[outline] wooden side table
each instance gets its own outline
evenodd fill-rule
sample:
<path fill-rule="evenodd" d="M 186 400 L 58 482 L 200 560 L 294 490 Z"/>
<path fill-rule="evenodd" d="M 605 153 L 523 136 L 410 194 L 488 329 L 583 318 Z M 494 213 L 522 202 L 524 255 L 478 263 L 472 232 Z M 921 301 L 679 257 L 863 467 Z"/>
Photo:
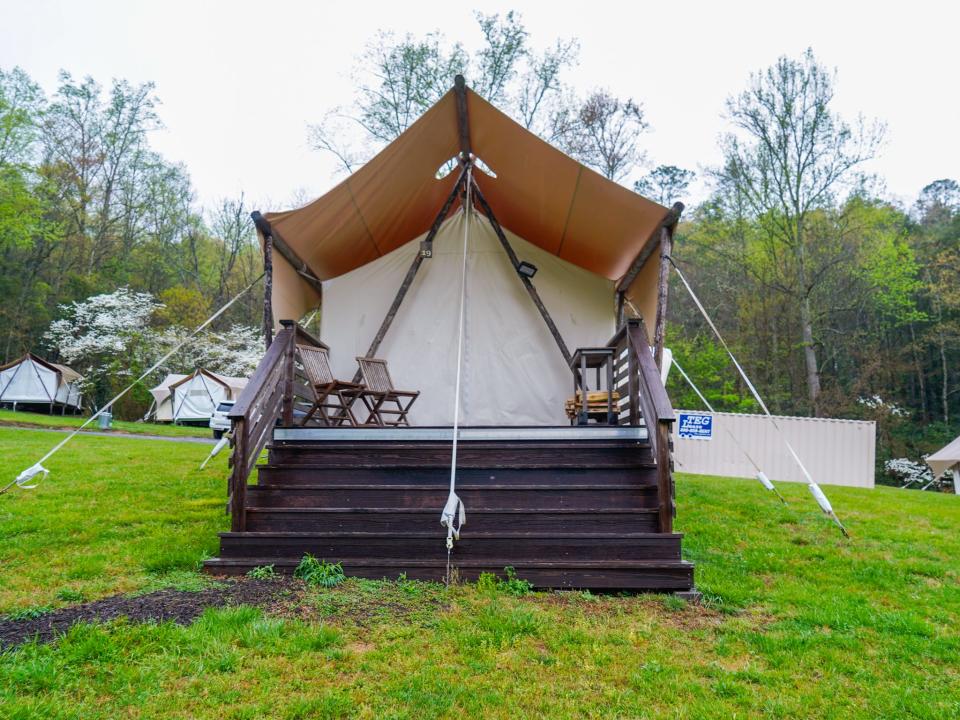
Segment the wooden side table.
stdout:
<path fill-rule="evenodd" d="M 606 375 L 607 405 L 604 424 L 617 425 L 617 410 L 614 405 L 613 393 L 615 349 L 608 347 L 595 347 L 593 348 L 577 348 L 571 358 L 570 364 L 574 381 L 574 403 L 580 392 L 582 396 L 581 409 L 576 418 L 576 424 L 581 425 L 588 424 L 592 414 L 599 423 L 604 419 L 604 413 L 590 413 L 588 398 L 588 370 L 595 369 L 596 383 L 596 390 L 602 390 L 602 375 Z M 575 419 L 571 418 L 572 425 Z"/>

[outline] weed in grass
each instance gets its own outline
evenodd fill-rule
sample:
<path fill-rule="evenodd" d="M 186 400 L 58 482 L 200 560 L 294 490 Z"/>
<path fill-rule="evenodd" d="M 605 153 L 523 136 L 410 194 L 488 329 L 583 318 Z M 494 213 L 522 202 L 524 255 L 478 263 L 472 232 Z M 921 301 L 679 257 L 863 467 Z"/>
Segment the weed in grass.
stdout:
<path fill-rule="evenodd" d="M 36 606 L 13 611 L 4 615 L 5 619 L 14 621 L 31 620 L 39 618 L 53 610 L 51 606 Z"/>
<path fill-rule="evenodd" d="M 84 594 L 74 589 L 64 588 L 57 592 L 56 596 L 58 600 L 66 602 L 82 602 L 84 599 Z"/>
<path fill-rule="evenodd" d="M 488 594 L 504 593 L 518 597 L 524 596 L 533 591 L 533 585 L 528 581 L 518 577 L 513 567 L 508 566 L 504 568 L 505 578 L 501 578 L 494 574 L 485 572 L 480 574 L 476 584 L 477 588 L 481 593 Z"/>
<path fill-rule="evenodd" d="M 687 602 L 682 598 L 672 595 L 665 595 L 662 599 L 662 604 L 667 610 L 674 611 L 683 611 L 687 606 Z"/>
<path fill-rule="evenodd" d="M 270 564 L 268 565 L 260 566 L 253 568 L 246 573 L 247 577 L 258 580 L 270 580 L 276 578 L 278 575 L 275 570 L 274 564 Z"/>
<path fill-rule="evenodd" d="M 303 557 L 294 572 L 295 577 L 304 580 L 307 584 L 325 588 L 335 587 L 346 580 L 341 563 L 332 564 L 318 559 L 307 552 Z"/>

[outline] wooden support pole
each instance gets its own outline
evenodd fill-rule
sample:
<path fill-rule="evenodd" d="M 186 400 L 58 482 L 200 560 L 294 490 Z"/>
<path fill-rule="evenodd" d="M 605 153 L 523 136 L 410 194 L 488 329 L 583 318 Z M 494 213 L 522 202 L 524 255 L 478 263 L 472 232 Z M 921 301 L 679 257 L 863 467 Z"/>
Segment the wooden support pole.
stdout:
<path fill-rule="evenodd" d="M 258 231 L 264 240 L 264 270 L 265 274 L 264 305 L 264 316 L 263 320 L 265 343 L 268 349 L 272 343 L 273 331 L 272 292 L 273 280 L 272 272 L 273 268 L 272 253 L 274 248 L 294 269 L 317 293 L 322 304 L 323 289 L 322 282 L 314 271 L 296 253 L 262 215 L 259 211 L 253 211 L 251 217 Z"/>
<path fill-rule="evenodd" d="M 273 240 L 272 234 L 267 234 L 264 238 L 264 290 L 263 313 L 263 330 L 266 349 L 270 348 L 273 338 L 272 286 L 273 276 L 272 254 Z"/>
<path fill-rule="evenodd" d="M 469 163 L 463 167 L 451 192 L 434 221 L 423 243 L 420 251 L 411 264 L 386 315 L 365 356 L 369 358 L 373 358 L 392 323 L 423 261 L 432 255 L 432 243 L 439 229 L 456 199 L 468 175 Z M 354 377 L 354 382 L 358 382 L 362 378 L 359 369 Z"/>
<path fill-rule="evenodd" d="M 660 254 L 660 263 L 658 281 L 658 294 L 654 338 L 655 358 L 658 369 L 662 369 L 662 358 L 665 339 L 665 333 L 670 265 L 670 257 L 672 252 L 673 232 L 673 226 L 661 227 Z"/>
<path fill-rule="evenodd" d="M 518 276 L 541 315 L 556 343 L 564 359 L 565 363 L 569 368 L 572 356 L 558 329 L 547 310 L 530 278 L 517 272 Z M 505 251 L 515 271 L 518 269 L 520 263 L 494 214 L 475 181 L 471 178 L 473 192 Z"/>
<path fill-rule="evenodd" d="M 621 291 L 616 291 L 615 310 L 615 327 L 619 330 L 623 325 L 625 317 L 625 292 Z"/>
<path fill-rule="evenodd" d="M 676 202 L 652 232 L 624 275 L 618 282 L 616 287 L 618 291 L 626 292 L 636 278 L 644 264 L 657 248 L 661 239 L 661 230 L 666 227 L 673 228 L 678 222 L 684 207 L 682 203 Z"/>
<path fill-rule="evenodd" d="M 471 151 L 469 121 L 466 92 L 465 80 L 463 76 L 458 74 L 455 78 L 454 91 L 455 89 L 458 126 L 458 132 L 461 163 L 469 162 Z"/>

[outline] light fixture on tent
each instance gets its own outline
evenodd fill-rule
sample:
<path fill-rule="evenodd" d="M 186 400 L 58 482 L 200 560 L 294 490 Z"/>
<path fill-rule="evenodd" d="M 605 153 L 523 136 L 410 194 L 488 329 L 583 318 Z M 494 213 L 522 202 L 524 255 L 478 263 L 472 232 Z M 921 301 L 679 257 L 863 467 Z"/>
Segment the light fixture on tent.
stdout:
<path fill-rule="evenodd" d="M 539 269 L 532 264 L 526 261 L 521 261 L 517 267 L 518 274 L 529 279 L 533 278 Z"/>

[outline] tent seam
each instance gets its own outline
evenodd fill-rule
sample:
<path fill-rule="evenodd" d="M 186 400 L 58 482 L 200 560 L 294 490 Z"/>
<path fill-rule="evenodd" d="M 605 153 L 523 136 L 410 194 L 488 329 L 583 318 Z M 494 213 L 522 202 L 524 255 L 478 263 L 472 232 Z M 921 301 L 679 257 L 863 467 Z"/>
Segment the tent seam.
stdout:
<path fill-rule="evenodd" d="M 378 257 L 383 255 L 383 253 L 379 248 L 367 223 L 362 213 L 356 200 L 350 184 L 350 177 L 345 182 L 345 187 L 346 187 L 358 217 L 361 221 L 371 243 L 374 247 Z"/>
<path fill-rule="evenodd" d="M 566 218 L 564 228 L 561 235 L 560 243 L 558 247 L 556 255 L 562 259 L 562 249 L 565 241 L 574 203 L 579 189 L 579 185 L 583 169 L 583 165 L 579 165 L 578 171 Z"/>

